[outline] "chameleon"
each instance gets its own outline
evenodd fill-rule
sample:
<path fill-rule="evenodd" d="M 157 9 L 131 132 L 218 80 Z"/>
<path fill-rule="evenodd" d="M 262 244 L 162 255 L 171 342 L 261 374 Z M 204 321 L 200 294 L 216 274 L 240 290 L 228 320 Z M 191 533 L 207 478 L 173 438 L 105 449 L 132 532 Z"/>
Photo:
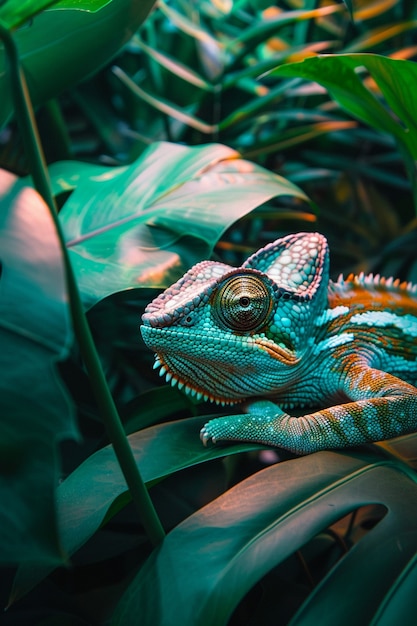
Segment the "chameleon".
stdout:
<path fill-rule="evenodd" d="M 326 238 L 319 233 L 301 233 L 286 235 L 265 246 L 251 256 L 238 269 L 217 261 L 202 261 L 148 304 L 142 317 L 141 331 L 145 344 L 156 353 L 154 365 L 171 385 L 176 385 L 196 398 L 213 401 L 220 405 L 245 403 L 245 408 L 235 414 L 212 419 L 202 427 L 200 436 L 204 445 L 230 441 L 255 442 L 288 450 L 300 456 L 321 450 L 345 448 L 388 439 L 417 430 L 417 285 L 371 274 L 350 275 L 332 282 L 329 277 L 329 248 Z M 296 409 L 304 415 L 290 415 Z"/>

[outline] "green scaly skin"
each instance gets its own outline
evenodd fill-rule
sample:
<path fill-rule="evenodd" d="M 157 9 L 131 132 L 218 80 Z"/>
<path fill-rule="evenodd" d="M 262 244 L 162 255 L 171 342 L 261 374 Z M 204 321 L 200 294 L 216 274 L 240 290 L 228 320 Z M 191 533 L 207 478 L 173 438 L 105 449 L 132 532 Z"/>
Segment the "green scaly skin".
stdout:
<path fill-rule="evenodd" d="M 155 365 L 171 384 L 175 384 L 197 397 L 223 404 L 254 399 L 245 413 L 211 420 L 201 430 L 201 439 L 205 445 L 222 441 L 254 441 L 284 448 L 298 454 L 305 454 L 324 449 L 336 449 L 391 438 L 417 429 L 417 309 L 416 286 L 370 275 L 350 276 L 335 283 L 328 279 L 329 254 L 326 239 L 318 233 L 298 233 L 278 240 L 255 253 L 239 269 L 213 261 L 204 261 L 191 268 L 184 276 L 147 306 L 141 328 L 145 343 L 156 352 Z M 319 410 L 296 418 L 288 413 L 292 408 L 318 406 Z"/>

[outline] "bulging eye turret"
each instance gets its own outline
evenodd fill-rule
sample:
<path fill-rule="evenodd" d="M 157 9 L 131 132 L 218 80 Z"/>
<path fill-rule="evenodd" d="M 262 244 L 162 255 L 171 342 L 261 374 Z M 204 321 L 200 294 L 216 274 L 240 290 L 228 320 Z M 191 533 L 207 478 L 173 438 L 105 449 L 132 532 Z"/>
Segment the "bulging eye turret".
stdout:
<path fill-rule="evenodd" d="M 212 311 L 215 318 L 222 326 L 238 332 L 245 332 L 259 330 L 268 320 L 272 310 L 274 301 L 272 289 L 267 280 L 260 276 L 249 273 L 236 273 L 224 279 L 217 288 L 212 299 Z"/>

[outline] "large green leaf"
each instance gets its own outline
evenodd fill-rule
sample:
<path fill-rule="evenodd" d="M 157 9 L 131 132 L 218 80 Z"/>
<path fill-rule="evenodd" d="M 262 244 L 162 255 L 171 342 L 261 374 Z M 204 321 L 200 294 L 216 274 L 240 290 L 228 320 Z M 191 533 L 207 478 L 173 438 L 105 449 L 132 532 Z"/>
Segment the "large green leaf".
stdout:
<path fill-rule="evenodd" d="M 74 8 L 81 10 L 92 12 L 98 11 L 111 2 L 113 0 L 7 0 L 0 8 L 0 21 L 9 28 L 13 29 L 19 26 L 42 11 L 52 6 L 62 9 Z"/>
<path fill-rule="evenodd" d="M 401 573 L 396 582 L 390 589 L 379 609 L 374 619 L 373 624 L 380 626 L 390 626 L 396 623 L 401 624 L 401 626 L 414 626 L 415 622 L 415 613 L 412 608 L 414 604 L 415 592 L 417 585 L 417 555 L 416 553 Z M 386 565 L 381 561 L 381 568 Z"/>
<path fill-rule="evenodd" d="M 416 122 L 417 108 L 417 97 L 413 88 L 417 79 L 417 63 L 401 59 L 393 59 L 373 54 L 338 54 L 305 59 L 300 63 L 289 64 L 278 68 L 272 73 L 279 76 L 296 76 L 315 81 L 326 87 L 331 97 L 350 113 L 359 119 L 382 132 L 390 133 L 396 139 L 407 169 L 408 175 L 413 188 L 414 202 L 417 209 L 417 126 Z M 363 78 L 363 69 L 367 70 L 379 88 L 385 99 L 385 104 L 376 93 L 371 91 Z M 417 25 L 415 20 L 413 27 Z"/>
<path fill-rule="evenodd" d="M 0 171 L 0 259 L 2 271 L 0 281 L 0 330 L 1 340 L 0 363 L 0 562 L 5 563 L 40 562 L 58 563 L 63 557 L 57 530 L 54 492 L 59 476 L 57 453 L 57 442 L 65 438 L 77 437 L 71 406 L 55 369 L 56 361 L 65 358 L 69 351 L 72 339 L 61 250 L 54 225 L 47 206 L 33 189 L 23 187 L 18 179 L 8 172 Z"/>
<path fill-rule="evenodd" d="M 65 89 L 90 75 L 111 59 L 129 39 L 144 20 L 152 7 L 155 0 L 112 0 L 108 2 L 93 0 L 81 0 L 81 2 L 66 2 L 64 6 L 45 11 L 33 18 L 31 22 L 14 33 L 15 38 L 25 72 L 32 101 L 36 106 L 57 95 Z M 0 127 L 9 120 L 13 112 L 13 108 L 3 46 L 0 43 Z M 5 15 L 5 20 L 11 25 L 16 23 L 17 15 L 26 15 L 36 6 L 45 5 L 46 0 L 36 2 L 29 0 L 23 3 L 18 0 L 10 2 L 11 16 Z M 9 5 L 9 1 L 0 10 L 6 12 Z"/>
<path fill-rule="evenodd" d="M 415 524 L 417 509 L 417 484 L 400 465 L 373 455 L 325 452 L 294 460 L 261 471 L 230 490 L 174 528 L 159 548 L 153 552 L 121 600 L 112 622 L 113 626 L 152 625 L 156 623 L 165 625 L 204 626 L 225 624 L 236 605 L 258 580 L 325 528 L 356 508 L 371 503 L 379 503 L 387 507 L 388 513 L 378 525 L 350 551 L 326 578 L 292 624 L 370 624 L 391 585 L 395 586 L 417 551 L 417 530 Z M 414 606 L 413 594 L 407 597 L 409 616 Z M 363 589 L 364 581 L 373 581 Z"/>
<path fill-rule="evenodd" d="M 417 97 L 413 88 L 417 80 L 417 65 L 412 61 L 394 59 L 372 54 L 341 54 L 319 56 L 305 59 L 301 62 L 284 65 L 273 71 L 274 76 L 296 76 L 315 81 L 324 86 L 339 104 L 356 117 L 381 131 L 391 133 L 409 152 L 413 158 L 417 159 Z M 374 79 L 395 115 L 390 112 L 365 85 L 359 71 L 362 67 L 366 68 Z"/>
<path fill-rule="evenodd" d="M 2 24 L 12 30 L 36 15 L 38 13 L 52 5 L 57 3 L 60 0 L 6 0 L 0 7 L 0 20 Z"/>
<path fill-rule="evenodd" d="M 255 164 L 239 159 L 238 153 L 224 145 L 214 144 L 192 148 L 175 144 L 157 143 L 150 148 L 132 165 L 116 168 L 91 166 L 72 162 L 58 163 L 50 168 L 55 193 L 74 189 L 60 213 L 61 222 L 71 259 L 85 306 L 90 307 L 103 297 L 125 289 L 144 286 L 165 287 L 175 281 L 193 264 L 208 257 L 221 234 L 235 221 L 274 196 L 286 195 L 308 200 L 303 192 L 290 182 Z"/>
<path fill-rule="evenodd" d="M 111 446 L 107 446 L 90 457 L 75 470 L 57 489 L 57 503 L 60 535 L 64 551 L 71 555 L 91 538 L 106 518 L 111 517 L 111 507 L 127 493 L 126 483 Z M 134 455 L 144 481 L 149 485 L 178 471 L 201 463 L 228 455 L 263 448 L 256 444 L 240 444 L 224 447 L 218 446 L 210 449 L 202 446 L 198 433 L 207 418 L 198 417 L 160 425 L 143 430 L 128 437 Z M 12 596 L 12 602 L 22 596 L 48 574 L 52 567 L 41 566 L 37 568 L 31 567 L 21 567 L 17 575 Z"/>

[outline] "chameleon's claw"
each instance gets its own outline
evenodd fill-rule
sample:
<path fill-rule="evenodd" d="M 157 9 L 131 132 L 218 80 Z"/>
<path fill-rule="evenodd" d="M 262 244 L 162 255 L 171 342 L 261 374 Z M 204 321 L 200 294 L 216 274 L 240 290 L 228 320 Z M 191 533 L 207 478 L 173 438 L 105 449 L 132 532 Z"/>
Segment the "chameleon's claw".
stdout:
<path fill-rule="evenodd" d="M 202 442 L 205 447 L 209 447 L 216 444 L 216 440 L 215 436 L 211 435 L 210 434 L 206 429 L 208 423 L 203 426 L 203 427 L 200 432 L 200 438 Z"/>

